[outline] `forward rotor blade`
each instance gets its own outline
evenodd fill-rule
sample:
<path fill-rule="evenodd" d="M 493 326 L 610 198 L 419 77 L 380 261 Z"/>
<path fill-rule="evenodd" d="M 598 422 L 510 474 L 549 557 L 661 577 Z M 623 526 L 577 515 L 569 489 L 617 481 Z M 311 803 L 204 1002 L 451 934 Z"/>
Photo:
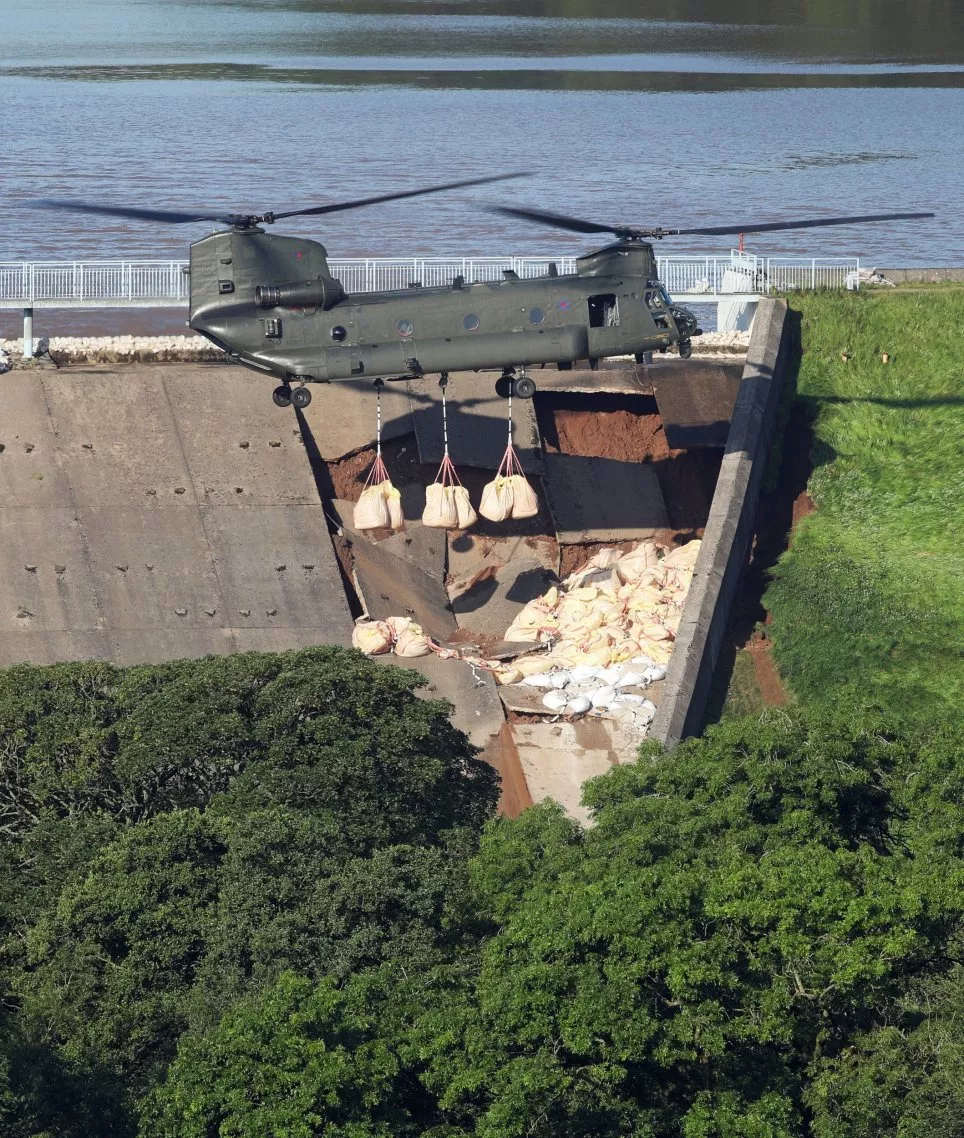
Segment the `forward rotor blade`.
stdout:
<path fill-rule="evenodd" d="M 109 206 L 74 200 L 58 199 L 45 199 L 27 203 L 34 208 L 95 214 L 172 224 L 206 221 L 218 221 L 231 225 L 238 215 L 224 212 L 191 212 L 169 211 L 119 206 Z"/>
<path fill-rule="evenodd" d="M 633 234 L 637 232 L 634 228 L 625 226 L 613 226 L 584 220 L 548 211 L 532 209 L 498 206 L 491 206 L 489 210 L 503 215 L 515 217 L 535 223 L 569 230 L 575 232 L 588 234 L 593 233 Z"/>
<path fill-rule="evenodd" d="M 662 229 L 661 234 L 667 236 L 692 235 L 732 235 L 780 231 L 852 224 L 931 218 L 935 216 L 933 213 L 915 212 L 828 218 L 757 224 L 732 225 L 686 229 Z"/>
<path fill-rule="evenodd" d="M 527 172 L 518 172 L 466 180 L 423 188 L 369 197 L 273 214 L 275 220 L 298 216 L 314 216 L 354 209 L 370 205 L 478 185 L 530 176 Z"/>

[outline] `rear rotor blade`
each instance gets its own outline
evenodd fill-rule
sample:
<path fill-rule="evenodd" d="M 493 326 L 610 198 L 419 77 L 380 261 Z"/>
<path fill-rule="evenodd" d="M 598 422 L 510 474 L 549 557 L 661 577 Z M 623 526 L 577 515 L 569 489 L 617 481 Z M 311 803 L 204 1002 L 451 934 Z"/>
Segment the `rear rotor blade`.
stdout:
<path fill-rule="evenodd" d="M 613 226 L 572 217 L 549 211 L 501 206 L 492 206 L 489 210 L 503 215 L 515 217 L 535 223 L 569 230 L 580 233 L 609 233 L 632 236 L 643 232 L 632 227 L 624 226 Z"/>
<path fill-rule="evenodd" d="M 757 224 L 732 225 L 686 229 L 662 229 L 661 234 L 667 236 L 692 235 L 732 235 L 780 231 L 852 224 L 931 218 L 936 216 L 932 213 L 922 212 L 908 213 L 900 213 L 828 218 Z"/>
<path fill-rule="evenodd" d="M 370 205 L 467 187 L 529 176 L 528 172 L 517 172 L 460 181 L 429 187 L 375 196 L 272 214 L 275 220 L 298 216 L 314 216 L 354 209 Z"/>
<path fill-rule="evenodd" d="M 204 221 L 218 221 L 232 225 L 239 215 L 223 212 L 191 212 L 169 211 L 119 206 L 109 206 L 74 200 L 58 199 L 45 199 L 27 203 L 34 208 L 76 212 L 175 224 Z"/>

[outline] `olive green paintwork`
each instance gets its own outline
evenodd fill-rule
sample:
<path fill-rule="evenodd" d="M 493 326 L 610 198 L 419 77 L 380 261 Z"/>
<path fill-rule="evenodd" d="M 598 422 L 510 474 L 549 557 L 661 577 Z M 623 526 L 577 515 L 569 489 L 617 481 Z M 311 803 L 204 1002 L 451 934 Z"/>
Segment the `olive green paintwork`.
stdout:
<path fill-rule="evenodd" d="M 574 275 L 501 280 L 497 282 L 347 295 L 329 272 L 325 247 L 317 242 L 269 234 L 258 228 L 221 231 L 191 245 L 191 326 L 246 365 L 292 382 L 323 382 L 351 378 L 391 378 L 459 370 L 515 368 L 662 350 L 696 333 L 696 318 L 669 302 L 658 281 L 652 245 L 640 240 L 619 242 L 580 258 Z"/>

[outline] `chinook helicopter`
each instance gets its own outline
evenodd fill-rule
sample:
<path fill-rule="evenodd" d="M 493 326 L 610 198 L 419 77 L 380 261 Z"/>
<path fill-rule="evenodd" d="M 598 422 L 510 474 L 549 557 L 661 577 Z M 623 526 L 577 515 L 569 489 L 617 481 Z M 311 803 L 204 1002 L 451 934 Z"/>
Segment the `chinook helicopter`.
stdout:
<path fill-rule="evenodd" d="M 671 236 L 740 234 L 933 217 L 931 213 L 898 213 L 683 229 L 643 228 L 599 223 L 541 210 L 496 206 L 487 208 L 502 215 L 583 234 L 610 233 L 617 241 L 577 258 L 575 273 L 560 276 L 554 264 L 544 276 L 521 278 L 506 269 L 501 280 L 470 284 L 458 275 L 449 286 L 348 294 L 329 270 L 327 249 L 317 241 L 266 233 L 265 226 L 290 217 L 319 215 L 525 176 L 505 174 L 278 213 L 175 212 L 59 200 L 36 201 L 35 206 L 176 224 L 211 220 L 229 226 L 190 244 L 190 325 L 239 363 L 282 381 L 272 394 L 276 406 L 305 408 L 312 399 L 308 384 L 365 379 L 379 383 L 438 373 L 444 384 L 450 371 L 501 369 L 496 393 L 530 399 L 537 389 L 525 368 L 550 365 L 564 370 L 585 359 L 593 369 L 603 357 L 664 352 L 674 345 L 683 359 L 692 353 L 692 337 L 701 333 L 694 313 L 674 303 L 659 280 L 652 241 Z"/>

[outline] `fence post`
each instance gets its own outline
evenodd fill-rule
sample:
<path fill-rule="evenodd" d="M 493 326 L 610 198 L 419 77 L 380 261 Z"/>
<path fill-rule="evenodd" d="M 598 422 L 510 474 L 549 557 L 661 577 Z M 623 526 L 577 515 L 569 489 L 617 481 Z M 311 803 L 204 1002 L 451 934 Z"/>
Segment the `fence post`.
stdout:
<path fill-rule="evenodd" d="M 23 310 L 23 357 L 26 359 L 33 358 L 33 307 L 25 307 Z"/>

